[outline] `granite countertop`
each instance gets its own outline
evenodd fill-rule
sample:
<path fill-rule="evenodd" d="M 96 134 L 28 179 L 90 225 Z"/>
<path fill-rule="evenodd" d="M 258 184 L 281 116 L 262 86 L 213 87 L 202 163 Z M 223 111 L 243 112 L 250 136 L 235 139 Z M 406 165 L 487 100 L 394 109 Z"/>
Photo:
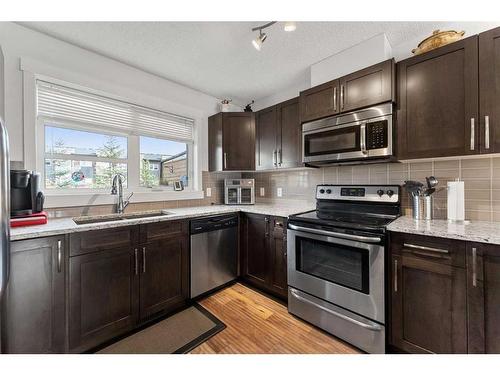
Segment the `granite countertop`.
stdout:
<path fill-rule="evenodd" d="M 415 220 L 411 217 L 407 216 L 402 216 L 388 225 L 387 229 L 392 232 L 396 232 L 413 234 L 430 236 L 454 239 L 475 242 L 487 243 L 500 245 L 500 222 L 474 221 L 463 223 L 452 223 L 445 220 Z"/>
<path fill-rule="evenodd" d="M 261 204 L 232 206 L 218 205 L 191 207 L 163 210 L 172 213 L 168 215 L 130 219 L 77 225 L 71 217 L 63 218 L 49 219 L 48 224 L 31 226 L 11 228 L 10 237 L 11 241 L 79 232 L 103 229 L 131 225 L 142 224 L 207 216 L 236 212 L 242 212 L 285 217 L 295 214 L 315 209 L 315 204 L 302 202 L 298 203 L 292 203 L 288 202 L 285 204 Z"/>

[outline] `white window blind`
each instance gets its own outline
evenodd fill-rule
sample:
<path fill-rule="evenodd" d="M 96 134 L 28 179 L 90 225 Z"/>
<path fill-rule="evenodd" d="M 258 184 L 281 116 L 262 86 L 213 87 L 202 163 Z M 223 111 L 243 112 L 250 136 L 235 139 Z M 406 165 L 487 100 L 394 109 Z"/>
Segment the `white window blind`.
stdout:
<path fill-rule="evenodd" d="M 42 81 L 37 79 L 37 115 L 57 120 L 68 120 L 124 133 L 131 134 L 151 135 L 176 140 L 193 142 L 193 134 L 194 120 L 192 119 L 140 106 L 95 94 Z"/>

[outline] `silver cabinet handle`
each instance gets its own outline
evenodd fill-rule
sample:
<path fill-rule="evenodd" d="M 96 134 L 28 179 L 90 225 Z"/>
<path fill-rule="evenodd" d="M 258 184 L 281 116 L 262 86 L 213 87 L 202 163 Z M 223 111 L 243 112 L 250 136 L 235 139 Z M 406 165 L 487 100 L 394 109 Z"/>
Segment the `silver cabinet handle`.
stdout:
<path fill-rule="evenodd" d="M 342 111 L 344 108 L 344 85 L 341 85 L 340 92 L 341 109 Z"/>
<path fill-rule="evenodd" d="M 471 118 L 470 127 L 471 127 L 470 144 L 470 150 L 472 150 L 472 152 L 475 148 L 475 122 L 474 118 Z"/>
<path fill-rule="evenodd" d="M 226 169 L 227 167 L 227 154 L 225 151 L 223 154 L 223 168 Z"/>
<path fill-rule="evenodd" d="M 472 281 L 473 287 L 477 287 L 477 250 L 476 248 L 472 248 Z"/>
<path fill-rule="evenodd" d="M 333 237 L 358 241 L 373 243 L 379 243 L 382 239 L 379 237 L 373 237 L 354 235 L 344 233 L 332 232 L 324 230 L 312 228 L 297 226 L 293 224 L 288 224 L 289 228 L 293 230 L 301 231 L 305 232 Z"/>
<path fill-rule="evenodd" d="M 273 165 L 276 166 L 277 166 L 277 150 L 275 150 L 277 149 L 273 150 Z"/>
<path fill-rule="evenodd" d="M 62 241 L 60 240 L 58 240 L 57 247 L 57 269 L 60 274 L 62 267 Z"/>
<path fill-rule="evenodd" d="M 489 116 L 485 116 L 485 149 L 489 149 L 490 147 L 490 142 L 489 125 Z"/>
<path fill-rule="evenodd" d="M 404 243 L 403 246 L 407 248 L 422 250 L 434 252 L 444 254 L 449 254 L 449 250 L 440 249 L 431 247 L 416 245 Z"/>
<path fill-rule="evenodd" d="M 145 273 L 146 273 L 146 247 L 143 247 L 142 250 L 142 258 L 143 256 L 142 262 L 143 260 L 142 267 L 142 272 Z"/>
<path fill-rule="evenodd" d="M 364 123 L 363 122 L 360 126 L 360 148 L 361 152 L 365 155 L 367 154 L 366 143 L 366 124 Z"/>
<path fill-rule="evenodd" d="M 135 275 L 138 275 L 138 249 L 134 249 L 134 256 L 135 264 L 134 262 Z"/>
<path fill-rule="evenodd" d="M 333 310 L 327 308 L 321 305 L 307 299 L 301 296 L 297 290 L 290 288 L 290 292 L 294 297 L 302 302 L 309 304 L 327 313 L 347 321 L 351 323 L 362 327 L 369 330 L 375 331 L 379 331 L 383 328 L 379 324 L 373 323 L 365 323 L 357 320 L 345 315 Z"/>
<path fill-rule="evenodd" d="M 396 258 L 394 261 L 394 292 L 397 293 L 398 291 L 398 261 Z"/>
<path fill-rule="evenodd" d="M 336 85 L 333 89 L 333 107 L 334 111 L 337 111 L 337 87 Z"/>
<path fill-rule="evenodd" d="M 278 163 L 279 166 L 283 165 L 282 164 L 282 149 L 280 149 L 282 148 L 278 149 L 277 154 L 277 160 L 279 160 Z"/>

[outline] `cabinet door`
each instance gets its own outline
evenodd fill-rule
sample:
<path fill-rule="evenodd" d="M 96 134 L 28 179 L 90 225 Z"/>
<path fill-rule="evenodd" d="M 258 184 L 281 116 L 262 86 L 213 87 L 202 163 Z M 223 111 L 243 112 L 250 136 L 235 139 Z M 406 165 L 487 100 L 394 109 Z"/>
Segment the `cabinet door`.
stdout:
<path fill-rule="evenodd" d="M 405 159 L 439 157 L 472 154 L 479 153 L 478 89 L 478 48 L 477 37 L 475 36 L 448 45 L 418 56 L 413 57 L 398 63 L 398 109 L 397 113 L 398 159 Z"/>
<path fill-rule="evenodd" d="M 340 112 L 339 103 L 339 80 L 334 80 L 329 82 L 322 84 L 301 92 L 300 95 L 300 122 L 305 122 L 314 120 L 336 114 Z"/>
<path fill-rule="evenodd" d="M 270 285 L 276 294 L 286 299 L 288 294 L 287 289 L 287 254 L 286 229 L 286 223 L 284 218 L 278 217 L 273 217 L 273 225 L 272 235 L 270 243 L 270 269 L 271 267 L 270 276 Z"/>
<path fill-rule="evenodd" d="M 500 28 L 496 28 L 479 35 L 479 64 L 480 116 L 481 130 L 480 134 L 481 144 L 481 152 L 486 153 L 500 152 Z"/>
<path fill-rule="evenodd" d="M 69 289 L 70 349 L 74 352 L 80 352 L 89 349 L 130 330 L 138 323 L 138 306 L 139 254 L 132 248 L 126 247 L 100 251 L 89 254 L 71 257 L 69 261 Z"/>
<path fill-rule="evenodd" d="M 302 165 L 301 143 L 302 137 L 300 120 L 299 115 L 299 98 L 295 98 L 278 105 L 278 137 L 277 146 L 278 150 L 277 157 L 277 162 L 279 167 L 288 168 L 296 167 Z"/>
<path fill-rule="evenodd" d="M 188 240 L 187 236 L 179 236 L 170 239 L 160 240 L 152 242 L 140 247 L 141 258 L 140 265 L 140 314 L 141 320 L 146 320 L 152 317 L 157 313 L 171 311 L 185 304 L 188 297 L 188 279 L 189 275 L 188 262 Z"/>
<path fill-rule="evenodd" d="M 209 171 L 223 171 L 223 162 L 222 141 L 223 137 L 222 130 L 222 113 L 217 114 L 209 117 L 208 120 L 208 157 Z"/>
<path fill-rule="evenodd" d="M 391 259 L 391 344 L 399 349 L 412 353 L 467 353 L 466 313 L 466 274 L 465 269 L 423 259 L 416 256 L 393 255 Z"/>
<path fill-rule="evenodd" d="M 224 170 L 255 170 L 255 122 L 253 113 L 238 112 L 236 113 L 222 113 L 223 140 L 223 160 Z"/>
<path fill-rule="evenodd" d="M 391 59 L 361 70 L 340 78 L 340 112 L 351 111 L 360 108 L 378 104 L 389 101 L 394 101 L 395 89 L 394 91 L 395 75 L 395 69 L 394 60 Z"/>
<path fill-rule="evenodd" d="M 468 273 L 467 283 L 468 301 L 468 349 L 470 353 L 493 353 L 500 354 L 500 246 L 474 243 L 469 243 L 467 251 Z"/>
<path fill-rule="evenodd" d="M 273 106 L 260 111 L 256 115 L 256 169 L 259 170 L 272 169 L 277 166 L 277 131 L 278 129 L 277 106 Z"/>
<path fill-rule="evenodd" d="M 268 251 L 269 245 L 270 217 L 262 215 L 247 214 L 243 216 L 243 244 L 244 258 L 243 275 L 246 280 L 258 286 L 265 288 L 269 283 L 269 264 L 270 260 Z"/>
<path fill-rule="evenodd" d="M 61 353 L 65 351 L 65 258 L 64 236 L 11 242 L 11 267 L 9 284 L 5 294 L 5 298 L 2 333 L 5 353 L 24 353 L 28 354 L 45 353 Z"/>

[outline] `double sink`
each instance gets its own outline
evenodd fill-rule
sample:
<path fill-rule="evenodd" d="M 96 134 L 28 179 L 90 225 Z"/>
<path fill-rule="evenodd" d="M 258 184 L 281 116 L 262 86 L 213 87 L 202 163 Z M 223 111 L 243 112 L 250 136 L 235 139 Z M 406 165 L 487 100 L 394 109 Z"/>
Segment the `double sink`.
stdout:
<path fill-rule="evenodd" d="M 86 216 L 76 217 L 72 220 L 78 225 L 99 223 L 117 221 L 139 219 L 143 218 L 160 217 L 174 215 L 174 213 L 163 210 L 159 211 L 152 211 L 131 213 L 102 215 Z"/>

